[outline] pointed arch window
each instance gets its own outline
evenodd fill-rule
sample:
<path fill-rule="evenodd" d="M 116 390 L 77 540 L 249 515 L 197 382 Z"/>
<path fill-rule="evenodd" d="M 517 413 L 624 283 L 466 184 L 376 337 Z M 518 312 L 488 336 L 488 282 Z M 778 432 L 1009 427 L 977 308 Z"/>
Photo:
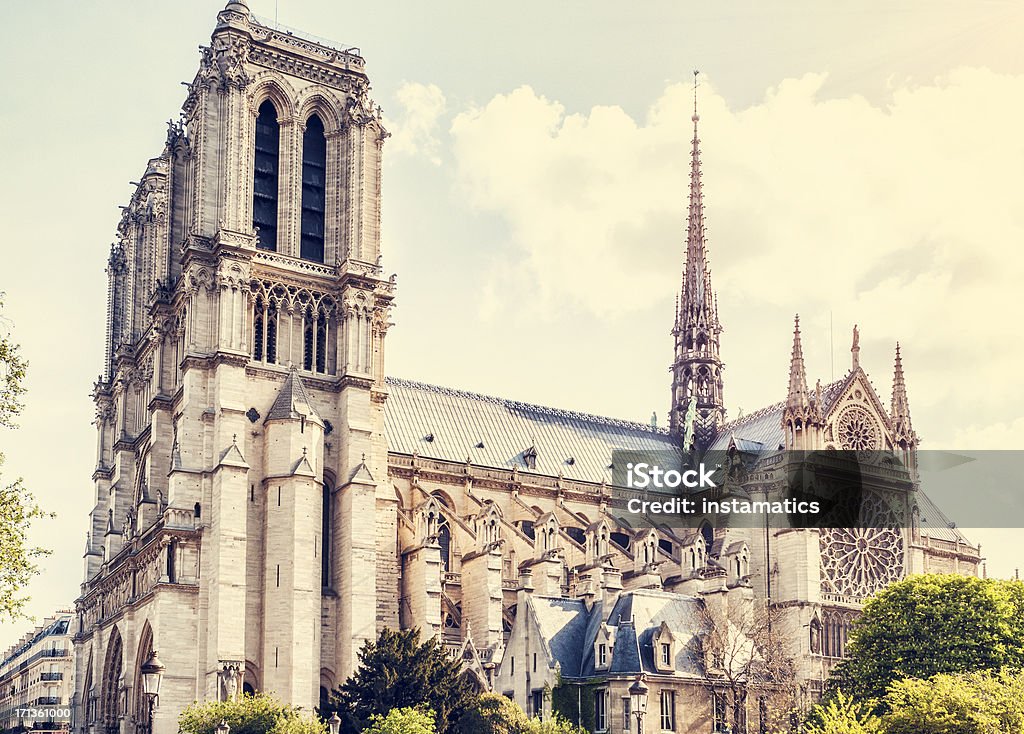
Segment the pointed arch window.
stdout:
<path fill-rule="evenodd" d="M 438 529 L 437 537 L 440 548 L 440 556 L 442 565 L 445 572 L 449 572 L 451 565 L 451 531 L 447 519 L 441 516 Z"/>
<path fill-rule="evenodd" d="M 325 482 L 322 492 L 322 537 L 321 562 L 322 588 L 327 589 L 331 588 L 330 577 L 330 560 L 332 540 L 332 494 L 330 485 Z"/>
<path fill-rule="evenodd" d="M 278 212 L 278 184 L 280 129 L 277 117 L 277 111 L 269 100 L 260 105 L 256 121 L 254 163 L 253 212 L 253 227 L 258 229 L 258 249 L 277 250 Z"/>
<path fill-rule="evenodd" d="M 253 358 L 257 361 L 264 361 L 271 364 L 276 363 L 277 327 L 278 316 L 276 303 L 259 296 L 254 303 L 253 334 Z"/>
<path fill-rule="evenodd" d="M 301 258 L 318 262 L 324 262 L 326 182 L 326 141 L 323 124 L 318 116 L 314 115 L 307 122 L 303 136 L 301 222 L 300 254 Z"/>

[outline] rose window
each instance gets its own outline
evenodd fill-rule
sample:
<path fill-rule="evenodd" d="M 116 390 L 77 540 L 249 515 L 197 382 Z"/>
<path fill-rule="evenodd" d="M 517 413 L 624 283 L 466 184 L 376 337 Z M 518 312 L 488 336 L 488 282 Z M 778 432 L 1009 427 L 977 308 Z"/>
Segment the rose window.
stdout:
<path fill-rule="evenodd" d="M 881 443 L 880 431 L 877 424 L 867 411 L 859 407 L 851 407 L 842 413 L 838 419 L 837 432 L 841 447 L 843 450 L 870 451 L 877 450 Z"/>
<path fill-rule="evenodd" d="M 904 555 L 903 538 L 896 513 L 889 507 L 880 495 L 865 492 L 860 511 L 860 528 L 824 528 L 820 530 L 821 592 L 858 600 L 869 596 L 904 576 Z"/>

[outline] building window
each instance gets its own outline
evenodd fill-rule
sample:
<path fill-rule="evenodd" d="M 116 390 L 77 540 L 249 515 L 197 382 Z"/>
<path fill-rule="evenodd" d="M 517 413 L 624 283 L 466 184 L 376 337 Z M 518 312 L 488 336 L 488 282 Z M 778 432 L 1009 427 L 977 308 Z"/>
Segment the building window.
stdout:
<path fill-rule="evenodd" d="M 264 361 L 271 364 L 276 363 L 277 330 L 278 314 L 276 303 L 269 302 L 261 296 L 256 299 L 254 306 L 253 331 L 253 358 L 257 361 Z"/>
<path fill-rule="evenodd" d="M 330 550 L 332 541 L 331 534 L 332 504 L 331 489 L 329 485 L 325 482 L 322 492 L 322 544 L 321 563 L 322 587 L 326 589 L 331 587 L 330 578 Z"/>
<path fill-rule="evenodd" d="M 726 693 L 712 690 L 712 701 L 713 717 L 712 721 L 713 725 L 712 732 L 725 732 L 727 724 L 726 716 L 727 706 Z"/>
<path fill-rule="evenodd" d="M 746 691 L 735 692 L 734 699 L 733 710 L 734 734 L 746 734 L 747 730 L 746 699 Z"/>
<path fill-rule="evenodd" d="M 675 691 L 671 690 L 663 690 L 660 695 L 661 713 L 661 729 L 664 731 L 675 731 Z"/>
<path fill-rule="evenodd" d="M 823 615 L 822 624 L 822 654 L 828 657 L 841 658 L 845 656 L 845 648 L 850 630 L 851 622 L 849 618 L 837 612 L 827 612 Z"/>
<path fill-rule="evenodd" d="M 446 519 L 442 515 L 439 521 L 437 540 L 440 550 L 440 557 L 443 568 L 445 572 L 450 572 L 451 568 L 451 531 Z"/>
<path fill-rule="evenodd" d="M 671 652 L 671 647 L 670 643 L 660 643 L 661 657 L 661 664 L 666 667 L 672 667 Z"/>
<path fill-rule="evenodd" d="M 300 254 L 301 258 L 318 262 L 324 262 L 324 255 L 326 156 L 326 142 L 323 125 L 319 117 L 314 115 L 307 122 L 303 137 L 301 221 Z"/>
<path fill-rule="evenodd" d="M 599 651 L 598 658 L 598 662 L 599 666 L 603 667 L 607 665 L 607 644 L 599 644 L 598 651 Z"/>
<path fill-rule="evenodd" d="M 604 690 L 595 692 L 595 731 L 600 732 L 607 731 L 607 703 L 608 693 Z"/>
<path fill-rule="evenodd" d="M 632 731 L 631 717 L 631 699 L 628 697 L 622 697 L 622 730 L 623 734 L 628 734 Z"/>
<path fill-rule="evenodd" d="M 759 734 L 769 734 L 769 710 L 767 696 L 760 696 L 758 700 L 759 718 Z"/>
<path fill-rule="evenodd" d="M 532 692 L 531 703 L 531 714 L 536 717 L 543 718 L 543 707 L 544 693 L 543 689 L 539 689 Z"/>
<path fill-rule="evenodd" d="M 253 215 L 253 227 L 258 230 L 258 249 L 277 250 L 278 210 L 278 181 L 280 130 L 277 118 L 277 113 L 272 103 L 268 100 L 260 106 L 256 122 L 254 166 Z"/>
<path fill-rule="evenodd" d="M 167 545 L 166 568 L 166 574 L 170 583 L 176 583 L 176 568 L 175 563 L 177 552 L 177 542 L 173 540 Z"/>
<path fill-rule="evenodd" d="M 320 307 L 315 310 L 311 307 L 307 307 L 303 313 L 303 370 L 326 374 L 327 370 L 327 338 L 328 316 L 324 308 Z"/>

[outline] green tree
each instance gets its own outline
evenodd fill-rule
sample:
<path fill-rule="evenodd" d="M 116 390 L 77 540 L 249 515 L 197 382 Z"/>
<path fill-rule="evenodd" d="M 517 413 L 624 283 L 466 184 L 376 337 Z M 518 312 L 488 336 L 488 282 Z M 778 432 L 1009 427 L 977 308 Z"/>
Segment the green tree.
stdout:
<path fill-rule="evenodd" d="M 52 516 L 37 505 L 34 497 L 25 487 L 20 478 L 7 485 L 0 484 L 0 622 L 26 616 L 23 611 L 30 598 L 20 592 L 38 572 L 36 559 L 48 554 L 48 550 L 28 544 L 28 532 L 34 520 Z M 22 397 L 25 389 L 23 383 L 28 363 L 20 356 L 19 347 L 10 338 L 2 316 L 0 316 L 0 428 L 16 428 L 14 420 L 23 408 Z M 5 458 L 0 451 L 0 468 Z M 4 305 L 0 293 L 0 311 Z"/>
<path fill-rule="evenodd" d="M 913 577 L 889 586 L 867 603 L 851 634 L 847 657 L 834 669 L 830 678 L 830 689 L 839 688 L 860 700 L 873 699 L 887 705 L 883 699 L 889 686 L 896 681 L 907 678 L 927 679 L 938 673 L 958 673 L 1024 666 L 1024 583 L 953 575 L 924 575 Z"/>
<path fill-rule="evenodd" d="M 19 346 L 10 339 L 9 331 L 6 326 L 7 320 L 2 316 L 3 302 L 3 293 L 0 293 L 0 427 L 11 428 L 15 426 L 13 419 L 22 412 L 23 404 L 21 399 L 25 389 L 23 383 L 27 368 L 27 362 L 21 357 Z"/>
<path fill-rule="evenodd" d="M 907 679 L 893 683 L 886 697 L 888 711 L 885 717 L 885 734 L 1015 734 L 1024 731 L 1024 673 L 1017 671 L 1005 671 L 998 673 L 983 672 L 964 674 L 938 674 L 927 680 Z"/>
<path fill-rule="evenodd" d="M 838 690 L 830 700 L 813 708 L 801 730 L 802 734 L 880 734 L 884 731 L 881 719 L 870 711 L 873 705 L 856 702 L 853 698 Z"/>
<path fill-rule="evenodd" d="M 223 720 L 230 728 L 230 734 L 326 734 L 326 725 L 313 714 L 307 714 L 266 694 L 258 693 L 254 695 L 244 694 L 225 701 L 196 702 L 187 707 L 179 716 L 179 730 L 185 734 L 215 734 L 218 724 Z"/>
<path fill-rule="evenodd" d="M 493 693 L 484 693 L 479 696 L 477 704 L 459 719 L 454 729 L 454 734 L 586 734 L 586 732 L 558 713 L 544 718 L 529 718 L 520 706 L 504 696 Z"/>
<path fill-rule="evenodd" d="M 526 730 L 527 734 L 588 734 L 585 730 L 577 726 L 558 713 L 544 719 L 534 718 L 529 721 L 529 726 Z"/>
<path fill-rule="evenodd" d="M 428 709 L 426 710 L 408 707 L 391 709 L 386 715 L 375 714 L 371 717 L 369 726 L 364 730 L 364 734 L 435 734 L 434 713 Z"/>
<path fill-rule="evenodd" d="M 376 641 L 366 641 L 359 653 L 360 665 L 355 674 L 331 693 L 329 703 L 320 713 L 326 717 L 336 710 L 343 719 L 347 730 L 362 730 L 374 714 L 386 715 L 392 708 L 423 707 L 433 710 L 438 731 L 444 734 L 453 730 L 455 722 L 476 704 L 477 696 L 461 673 L 461 661 L 450 656 L 435 637 L 421 643 L 419 629 L 397 631 L 384 629 Z"/>
<path fill-rule="evenodd" d="M 466 712 L 456 723 L 454 730 L 455 734 L 519 734 L 527 729 L 530 724 L 529 719 L 523 710 L 513 701 L 502 695 L 494 693 L 485 693 L 480 695 L 475 706 Z"/>

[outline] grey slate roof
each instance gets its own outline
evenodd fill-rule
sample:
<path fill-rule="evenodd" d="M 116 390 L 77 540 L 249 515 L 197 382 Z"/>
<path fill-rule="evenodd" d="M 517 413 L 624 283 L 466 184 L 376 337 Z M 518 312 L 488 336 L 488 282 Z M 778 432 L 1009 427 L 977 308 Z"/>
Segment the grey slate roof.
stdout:
<path fill-rule="evenodd" d="M 385 432 L 390 452 L 463 463 L 468 457 L 476 466 L 521 470 L 591 482 L 611 481 L 612 451 L 616 449 L 680 451 L 668 431 L 641 423 L 546 407 L 391 377 L 386 378 L 390 394 L 385 404 Z M 742 451 L 775 450 L 784 440 L 781 422 L 784 402 L 779 402 L 724 425 L 711 450 L 725 450 L 734 436 Z M 314 409 L 298 373 L 291 371 L 266 419 L 297 416 L 297 410 Z M 922 530 L 935 539 L 969 542 L 959 531 L 948 527 L 949 521 L 922 491 L 919 495 Z M 851 379 L 853 372 L 822 388 L 823 412 L 827 412 Z M 529 469 L 523 455 L 532 447 L 536 452 L 536 469 Z"/>
<path fill-rule="evenodd" d="M 975 547 L 949 520 L 938 507 L 923 491 L 918 491 L 917 496 L 920 513 L 920 527 L 922 534 L 935 539 L 951 542 L 958 542 Z"/>
<path fill-rule="evenodd" d="M 782 415 L 786 401 L 781 401 L 724 424 L 710 449 L 714 451 L 723 451 L 728 448 L 731 438 L 735 437 L 741 451 L 756 451 L 762 449 L 774 452 L 784 441 L 784 433 L 782 427 Z M 842 378 L 822 388 L 823 413 L 827 412 L 841 393 L 844 387 L 851 377 L 851 373 Z"/>
<path fill-rule="evenodd" d="M 387 378 L 390 395 L 385 405 L 385 432 L 391 452 L 464 463 L 468 457 L 476 465 L 508 469 L 516 466 L 521 470 L 597 483 L 611 480 L 612 451 L 616 449 L 680 451 L 666 429 L 653 428 L 645 424 L 540 406 L 395 378 Z M 533 446 L 537 452 L 535 469 L 529 469 L 523 454 Z"/>
<path fill-rule="evenodd" d="M 652 590 L 635 590 L 622 593 L 608 616 L 603 615 L 600 603 L 593 605 L 586 629 L 586 638 L 580 642 L 583 648 L 582 666 L 579 673 L 582 678 L 599 674 L 595 667 L 594 648 L 601 625 L 604 621 L 617 628 L 608 672 L 628 674 L 641 672 L 656 673 L 652 639 L 664 621 L 676 639 L 675 668 L 682 674 L 703 675 L 703 663 L 699 654 L 703 623 L 700 611 L 704 602 L 698 598 L 671 592 Z M 576 676 L 563 660 L 562 665 L 562 676 Z"/>
<path fill-rule="evenodd" d="M 584 600 L 537 596 L 531 595 L 527 602 L 544 640 L 547 644 L 553 658 L 561 663 L 562 674 L 566 676 L 576 676 L 581 666 L 581 661 L 588 623 L 594 612 L 599 617 L 599 604 L 588 613 Z"/>
<path fill-rule="evenodd" d="M 292 368 L 288 374 L 271 408 L 264 421 L 298 418 L 302 416 L 315 416 L 319 417 L 314 408 L 313 403 L 296 369 Z"/>

